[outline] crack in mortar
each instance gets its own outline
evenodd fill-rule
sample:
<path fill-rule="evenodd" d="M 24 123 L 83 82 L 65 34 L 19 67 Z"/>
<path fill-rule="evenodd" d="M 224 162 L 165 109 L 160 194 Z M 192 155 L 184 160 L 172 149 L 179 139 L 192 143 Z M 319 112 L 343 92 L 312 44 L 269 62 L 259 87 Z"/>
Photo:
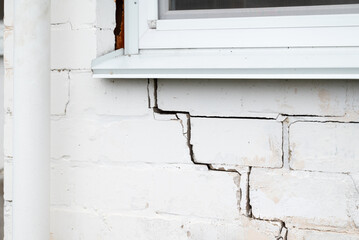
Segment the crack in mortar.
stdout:
<path fill-rule="evenodd" d="M 282 122 L 282 167 L 286 169 L 290 169 L 290 159 L 291 155 L 289 137 L 289 122 L 287 116 Z"/>
<path fill-rule="evenodd" d="M 68 106 L 70 102 L 71 85 L 71 78 L 70 73 L 71 75 L 71 71 L 72 70 L 68 71 L 68 98 L 66 104 L 65 103 L 64 115 L 68 114 L 67 113 Z"/>
<path fill-rule="evenodd" d="M 158 107 L 158 83 L 157 79 L 153 79 L 153 84 L 154 94 L 153 92 L 154 101 L 152 109 L 153 109 L 154 113 L 161 114 L 171 114 L 175 115 L 177 120 L 179 120 L 183 130 L 182 132 L 184 136 L 187 140 L 187 145 L 189 149 L 190 158 L 193 164 L 197 165 L 206 166 L 209 171 L 236 172 L 240 178 L 242 173 L 234 169 L 222 169 L 216 168 L 211 164 L 200 163 L 196 161 L 196 159 L 191 141 L 191 136 L 192 132 L 191 125 L 191 117 L 206 118 L 217 118 L 240 119 L 256 119 L 271 120 L 275 120 L 278 118 L 252 117 L 234 117 L 212 116 L 191 116 L 189 112 L 177 111 L 167 111 L 163 110 Z M 287 240 L 288 230 L 283 220 L 269 220 L 257 218 L 252 214 L 252 207 L 250 201 L 250 174 L 253 166 L 249 166 L 249 171 L 246 173 L 247 175 L 248 182 L 246 186 L 247 187 L 246 202 L 246 214 L 248 218 L 257 220 L 261 221 L 274 222 L 278 222 L 281 226 L 278 233 L 275 237 L 276 240 Z M 243 195 L 241 189 L 238 184 L 238 191 L 237 196 L 239 212 L 241 209 L 240 201 Z M 149 108 L 151 108 L 152 102 L 151 104 L 150 85 L 152 81 L 148 80 L 147 90 L 148 94 Z M 289 123 L 286 115 L 285 118 L 282 122 L 287 121 L 287 124 L 283 124 L 283 129 L 289 130 Z M 284 145 L 284 138 L 289 138 L 283 134 L 282 136 Z M 184 119 L 179 116 L 181 114 L 187 117 Z M 283 152 L 283 165 L 285 165 L 284 162 L 285 155 Z M 286 142 L 288 146 L 287 145 L 289 151 L 289 144 L 290 143 Z M 290 154 L 286 154 L 288 159 L 289 155 Z"/>
<path fill-rule="evenodd" d="M 151 97 L 150 92 L 150 83 L 151 85 L 150 79 L 148 79 L 147 86 L 148 101 L 148 106 L 149 110 L 151 107 L 151 98 L 150 95 Z"/>
<path fill-rule="evenodd" d="M 351 179 L 353 183 L 355 189 L 357 193 L 358 194 L 359 194 L 359 190 L 357 185 L 352 175 L 351 174 L 347 174 Z"/>
<path fill-rule="evenodd" d="M 252 207 L 250 201 L 250 177 L 252 169 L 252 167 L 249 167 L 248 176 L 247 192 L 247 200 L 246 198 L 247 204 L 247 213 L 249 217 L 253 218 L 252 209 Z"/>
<path fill-rule="evenodd" d="M 287 240 L 288 230 L 288 229 L 285 224 L 285 222 L 281 221 L 280 220 L 281 226 L 281 228 L 280 228 L 278 236 L 277 235 L 276 240 Z"/>

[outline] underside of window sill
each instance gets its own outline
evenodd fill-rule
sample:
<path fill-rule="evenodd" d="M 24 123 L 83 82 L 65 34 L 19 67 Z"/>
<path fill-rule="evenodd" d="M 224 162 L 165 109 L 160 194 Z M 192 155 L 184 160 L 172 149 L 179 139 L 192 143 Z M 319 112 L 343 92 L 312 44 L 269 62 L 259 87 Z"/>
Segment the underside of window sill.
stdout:
<path fill-rule="evenodd" d="M 262 48 L 254 49 L 213 49 L 159 50 L 142 50 L 136 55 L 124 55 L 123 48 L 96 59 L 92 63 L 93 76 L 96 78 L 154 78 L 219 79 L 359 79 L 359 48 L 353 47 L 331 48 L 274 48 L 266 49 Z"/>

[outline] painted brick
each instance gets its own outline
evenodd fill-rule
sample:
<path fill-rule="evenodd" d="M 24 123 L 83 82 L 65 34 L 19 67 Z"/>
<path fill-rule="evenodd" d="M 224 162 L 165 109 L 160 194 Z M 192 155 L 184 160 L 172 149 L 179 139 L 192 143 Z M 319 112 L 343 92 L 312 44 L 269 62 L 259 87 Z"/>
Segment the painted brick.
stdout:
<path fill-rule="evenodd" d="M 56 121 L 52 121 L 52 158 L 56 159 L 63 158 L 68 158 L 79 161 L 105 161 L 127 163 L 145 162 L 150 163 L 188 163 L 192 164 L 186 139 L 183 135 L 181 125 L 179 120 L 163 121 L 157 121 L 149 119 L 137 120 L 105 120 L 101 121 L 80 119 L 61 119 Z"/>
<path fill-rule="evenodd" d="M 123 212 L 150 213 L 155 214 L 190 216 L 208 218 L 233 220 L 239 217 L 238 201 L 239 193 L 239 174 L 231 172 L 208 171 L 205 167 L 187 166 L 154 166 L 144 165 L 131 167 L 127 166 L 72 163 L 61 162 L 52 164 L 52 203 L 58 205 L 71 206 L 78 206 L 82 208 L 112 214 Z"/>
<path fill-rule="evenodd" d="M 52 28 L 52 41 L 51 45 L 52 57 L 51 61 L 52 69 L 90 69 L 92 60 L 96 57 L 97 47 L 97 41 L 99 41 L 96 37 L 96 29 L 87 29 L 71 30 L 70 26 L 68 25 L 54 26 Z M 12 52 L 13 38 L 13 30 L 9 29 L 4 31 L 4 62 L 5 68 L 13 68 L 13 56 Z M 108 51 L 110 38 L 106 33 L 101 39 L 104 39 L 98 43 L 107 42 L 106 46 L 102 45 L 98 52 L 103 53 Z"/>
<path fill-rule="evenodd" d="M 359 178 L 354 178 L 348 175 L 344 174 L 296 171 L 259 169 L 252 169 L 250 177 L 250 201 L 252 208 L 252 212 L 255 217 L 262 219 L 282 219 L 287 225 L 301 228 L 322 229 L 334 230 L 337 229 L 350 229 L 354 228 L 353 223 L 358 226 L 359 221 L 357 209 L 359 205 L 359 192 L 356 191 L 355 182 L 358 185 Z"/>
<path fill-rule="evenodd" d="M 287 240 L 322 240 L 320 239 L 327 240 L 359 240 L 359 233 L 344 233 L 326 232 L 322 231 L 304 230 L 297 229 L 293 228 L 295 229 L 290 229 L 288 232 L 288 236 Z"/>
<path fill-rule="evenodd" d="M 78 28 L 85 24 L 89 24 L 94 25 L 96 21 L 96 0 L 53 0 L 51 3 L 51 22 L 55 24 L 66 23 L 71 23 L 73 28 Z M 104 0 L 100 2 L 105 2 Z"/>
<path fill-rule="evenodd" d="M 291 154 L 290 161 L 290 165 L 292 169 L 310 170 L 314 171 L 337 172 L 359 172 L 359 124 L 349 123 L 329 123 L 307 122 L 298 122 L 290 125 L 290 148 Z"/>
<path fill-rule="evenodd" d="M 91 62 L 96 56 L 96 29 L 88 29 L 72 30 L 68 24 L 64 26 L 54 26 L 52 27 L 51 60 L 51 65 L 52 69 L 91 69 Z"/>
<path fill-rule="evenodd" d="M 66 111 L 66 109 L 69 99 L 69 80 L 68 71 L 52 71 L 51 74 L 51 114 L 60 115 L 64 115 Z"/>
<path fill-rule="evenodd" d="M 271 120 L 235 119 L 220 119 L 198 118 L 191 118 L 191 141 L 196 162 L 205 163 L 252 166 L 267 167 L 282 167 L 282 126 L 281 122 Z"/>
<path fill-rule="evenodd" d="M 355 80 L 352 80 L 348 81 L 348 92 L 347 97 L 348 95 L 347 108 L 347 114 L 346 118 L 348 119 L 354 121 L 358 121 L 359 117 L 359 82 Z M 348 118 L 353 118 L 351 119 Z"/>
<path fill-rule="evenodd" d="M 51 209 L 51 228 L 50 239 L 59 240 L 63 239 L 70 240 L 77 240 L 81 239 L 92 240 L 104 239 L 103 235 L 106 229 L 106 225 L 100 216 L 96 213 L 92 213 L 88 211 L 84 210 L 80 210 L 72 209 L 65 210 L 56 208 Z"/>
<path fill-rule="evenodd" d="M 70 100 L 67 113 L 71 115 L 96 114 L 101 115 L 111 115 L 132 116 L 145 115 L 149 113 L 147 87 L 147 80 L 141 79 L 136 80 L 136 79 L 127 80 L 119 79 L 92 79 L 92 73 L 88 71 L 71 71 L 70 76 L 71 85 Z"/>
<path fill-rule="evenodd" d="M 111 216 L 106 219 L 111 229 L 108 235 L 109 239 L 144 240 L 166 240 L 170 238 L 172 240 L 199 240 L 203 239 L 208 240 L 236 240 L 240 239 L 257 240 L 271 240 L 276 239 L 280 226 L 276 223 L 261 221 L 247 219 L 243 217 L 239 220 L 235 221 L 227 221 L 212 219 L 187 218 L 174 216 L 139 217 L 133 216 Z"/>
<path fill-rule="evenodd" d="M 324 81 L 318 80 L 239 80 L 185 80 L 159 80 L 158 85 L 158 107 L 163 110 L 183 111 L 190 112 L 192 116 L 249 116 L 276 117 L 279 113 L 293 115 L 326 115 L 341 116 L 345 114 L 346 94 L 346 87 L 347 83 L 344 81 L 328 80 Z"/>
<path fill-rule="evenodd" d="M 116 9 L 116 5 L 115 1 L 111 0 L 99 0 L 98 2 L 97 0 L 96 10 L 96 14 L 97 16 L 96 21 L 96 25 L 98 28 L 112 30 L 116 27 L 116 21 L 115 17 Z"/>
<path fill-rule="evenodd" d="M 97 53 L 96 51 L 97 56 L 101 56 L 114 51 L 115 45 L 115 39 L 114 30 L 107 30 L 99 29 L 96 31 L 97 47 Z"/>
<path fill-rule="evenodd" d="M 5 69 L 9 68 L 13 68 L 14 61 L 13 56 L 13 47 L 14 37 L 14 33 L 13 29 L 5 28 L 4 33 L 3 39 L 4 43 L 4 65 Z"/>
<path fill-rule="evenodd" d="M 111 52 L 114 51 L 115 45 L 115 37 L 114 33 L 112 29 L 108 30 L 98 30 L 96 31 L 97 49 L 97 53 L 96 51 L 97 56 L 101 56 Z"/>
<path fill-rule="evenodd" d="M 13 18 L 14 12 L 13 7 L 14 3 L 12 2 L 15 0 L 4 0 L 4 25 L 7 26 L 13 26 Z"/>
<path fill-rule="evenodd" d="M 61 209 L 54 207 L 51 212 L 51 239 L 79 239 L 82 237 L 85 239 L 98 239 L 111 240 L 115 239 L 138 240 L 167 240 L 170 235 L 172 240 L 186 240 L 190 239 L 195 240 L 201 239 L 212 240 L 235 240 L 242 239 L 271 240 L 276 238 L 280 228 L 279 223 L 254 220 L 251 220 L 243 217 L 239 220 L 231 221 L 213 219 L 197 218 L 193 218 L 178 216 L 168 216 L 154 215 L 150 216 L 128 215 L 107 215 L 101 216 L 100 214 L 86 210 L 65 209 Z"/>

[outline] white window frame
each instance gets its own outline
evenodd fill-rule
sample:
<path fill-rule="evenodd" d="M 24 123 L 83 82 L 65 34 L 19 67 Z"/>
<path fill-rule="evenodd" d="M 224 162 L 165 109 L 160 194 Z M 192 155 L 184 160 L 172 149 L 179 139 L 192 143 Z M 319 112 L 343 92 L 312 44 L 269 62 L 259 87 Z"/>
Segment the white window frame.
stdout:
<path fill-rule="evenodd" d="M 252 17 L 188 19 L 158 19 L 158 0 L 125 0 L 125 49 L 98 59 L 93 62 L 94 77 L 143 78 L 249 78 L 305 78 L 328 79 L 359 79 L 359 14 L 355 13 L 328 15 L 307 15 Z"/>

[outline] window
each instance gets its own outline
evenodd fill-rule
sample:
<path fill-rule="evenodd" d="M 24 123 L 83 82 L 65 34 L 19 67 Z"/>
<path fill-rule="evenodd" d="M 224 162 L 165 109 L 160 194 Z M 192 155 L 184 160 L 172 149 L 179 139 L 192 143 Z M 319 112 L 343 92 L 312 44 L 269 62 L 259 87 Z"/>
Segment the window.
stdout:
<path fill-rule="evenodd" d="M 359 0 L 295 0 L 291 1 L 287 0 L 160 0 L 160 19 L 191 18 L 210 18 L 214 16 L 223 17 L 265 16 L 286 15 L 297 15 L 320 14 L 343 13 L 353 13 L 358 12 L 359 6 Z"/>
<path fill-rule="evenodd" d="M 359 0 L 197 0 L 127 0 L 125 4 L 125 48 L 94 61 L 94 75 L 100 77 L 107 77 L 107 72 L 112 74 L 108 77 L 185 78 L 319 78 L 327 79 L 334 78 L 359 79 Z"/>

